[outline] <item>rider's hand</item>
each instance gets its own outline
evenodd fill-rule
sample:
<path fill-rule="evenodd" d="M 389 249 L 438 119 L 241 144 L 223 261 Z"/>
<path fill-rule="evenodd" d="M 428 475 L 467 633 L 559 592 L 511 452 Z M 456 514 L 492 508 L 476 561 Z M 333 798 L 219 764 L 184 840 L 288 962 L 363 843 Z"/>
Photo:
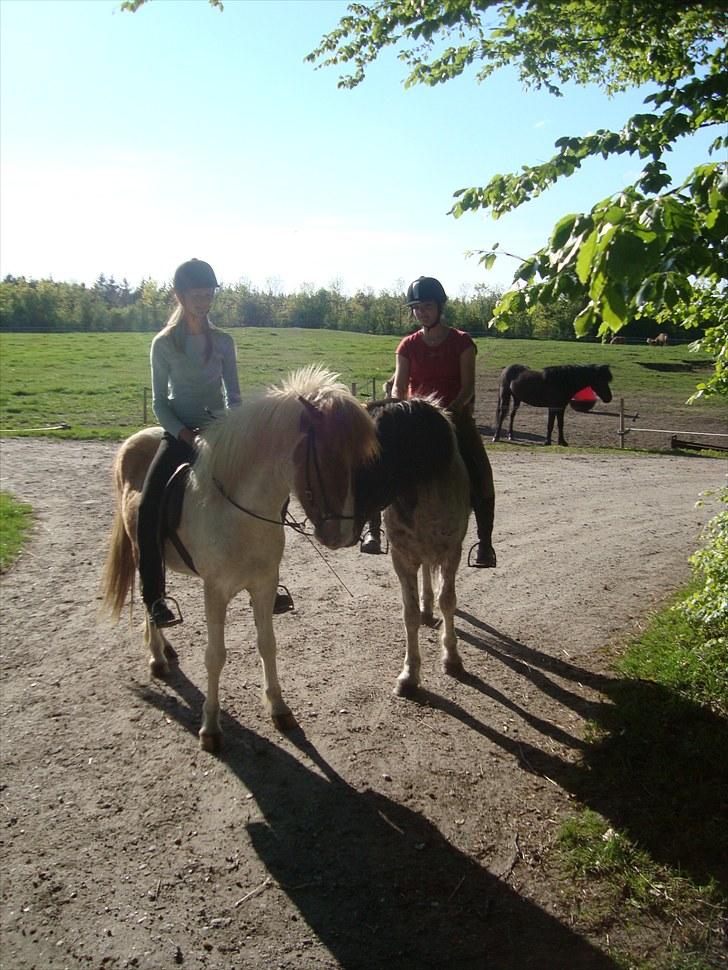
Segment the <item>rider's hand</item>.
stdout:
<path fill-rule="evenodd" d="M 194 449 L 196 446 L 197 431 L 184 426 L 184 428 L 179 433 L 178 438 Z"/>

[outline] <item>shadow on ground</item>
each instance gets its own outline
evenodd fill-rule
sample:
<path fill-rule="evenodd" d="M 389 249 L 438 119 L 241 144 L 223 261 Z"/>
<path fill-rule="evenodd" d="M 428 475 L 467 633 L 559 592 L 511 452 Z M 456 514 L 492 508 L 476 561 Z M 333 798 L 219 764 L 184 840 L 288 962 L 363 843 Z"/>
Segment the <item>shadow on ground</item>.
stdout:
<path fill-rule="evenodd" d="M 224 749 L 222 760 L 253 795 L 265 821 L 248 824 L 247 831 L 261 861 L 315 934 L 345 970 L 369 970 L 395 965 L 398 970 L 516 968 L 568 967 L 572 970 L 616 970 L 613 961 L 575 932 L 520 895 L 478 863 L 459 851 L 422 815 L 377 792 L 354 789 L 325 761 L 300 728 L 288 736 L 302 757 L 297 758 L 248 729 L 229 716 L 223 715 Z M 196 735 L 201 717 L 203 695 L 179 669 L 174 669 L 167 683 L 185 704 L 169 705 L 168 699 L 152 685 L 141 690 L 141 696 Z M 430 693 L 426 700 L 457 717 L 468 716 Z"/>
<path fill-rule="evenodd" d="M 567 763 L 535 747 L 505 737 L 498 742 L 520 760 L 523 767 L 549 777 L 611 823 L 659 862 L 690 876 L 702 885 L 713 878 L 724 891 L 728 888 L 728 827 L 725 822 L 728 805 L 728 724 L 727 720 L 652 682 L 595 675 L 572 664 L 544 654 L 506 636 L 470 614 L 457 611 L 472 629 L 458 629 L 458 637 L 511 668 L 558 704 L 572 709 L 595 724 L 595 742 L 587 744 L 575 743 L 582 751 L 576 764 Z M 587 702 L 578 691 L 563 686 L 563 682 L 589 686 L 604 699 L 598 702 Z M 552 724 L 537 724 L 526 712 L 518 712 L 545 735 L 569 744 L 569 740 L 556 735 Z M 448 702 L 439 706 L 469 724 L 474 719 Z M 466 674 L 466 681 L 495 696 L 489 686 Z M 497 741 L 492 730 L 474 722 L 471 726 Z M 507 698 L 501 699 L 505 706 L 514 708 Z"/>

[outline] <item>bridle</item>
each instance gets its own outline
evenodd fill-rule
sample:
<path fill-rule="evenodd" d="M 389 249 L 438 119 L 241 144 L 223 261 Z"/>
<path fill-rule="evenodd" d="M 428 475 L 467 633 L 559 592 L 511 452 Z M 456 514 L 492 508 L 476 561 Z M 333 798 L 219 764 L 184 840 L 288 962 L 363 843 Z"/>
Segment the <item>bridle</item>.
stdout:
<path fill-rule="evenodd" d="M 313 496 L 311 468 L 315 474 L 315 480 L 323 501 L 320 513 L 317 517 L 309 519 L 316 529 L 327 522 L 336 521 L 354 520 L 356 516 L 338 514 L 331 511 L 319 462 L 314 425 L 310 424 L 307 433 L 305 468 L 305 486 L 303 494 L 307 502 L 313 502 Z M 288 527 L 302 534 L 309 535 L 305 531 L 306 519 L 300 523 L 295 520 L 288 511 L 289 498 L 285 503 L 282 510 L 280 519 L 269 518 L 253 511 L 235 501 L 226 491 L 218 479 L 213 476 L 213 482 L 223 497 L 238 510 L 258 520 L 281 526 Z"/>

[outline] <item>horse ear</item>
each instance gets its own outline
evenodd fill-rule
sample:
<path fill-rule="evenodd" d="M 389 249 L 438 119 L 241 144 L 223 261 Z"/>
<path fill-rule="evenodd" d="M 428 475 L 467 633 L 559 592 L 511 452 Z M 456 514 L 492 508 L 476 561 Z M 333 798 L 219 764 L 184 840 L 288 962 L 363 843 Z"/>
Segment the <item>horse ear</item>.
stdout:
<path fill-rule="evenodd" d="M 304 411 L 302 416 L 301 423 L 302 430 L 307 430 L 307 423 L 305 419 L 308 418 L 312 421 L 314 425 L 321 422 L 323 419 L 323 415 L 320 409 L 312 402 L 299 394 L 298 400 L 304 407 Z"/>

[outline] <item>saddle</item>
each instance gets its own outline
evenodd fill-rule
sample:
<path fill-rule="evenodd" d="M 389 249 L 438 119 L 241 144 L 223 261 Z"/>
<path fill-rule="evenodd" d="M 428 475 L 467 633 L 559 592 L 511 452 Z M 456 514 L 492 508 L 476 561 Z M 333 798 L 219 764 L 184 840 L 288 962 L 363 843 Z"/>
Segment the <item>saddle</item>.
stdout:
<path fill-rule="evenodd" d="M 164 540 L 168 539 L 172 543 L 185 564 L 197 575 L 197 571 L 191 556 L 179 537 L 177 531 L 181 519 L 185 487 L 191 468 L 190 463 L 182 463 L 177 467 L 168 480 L 163 493 L 160 514 L 160 540 L 163 546 Z"/>

